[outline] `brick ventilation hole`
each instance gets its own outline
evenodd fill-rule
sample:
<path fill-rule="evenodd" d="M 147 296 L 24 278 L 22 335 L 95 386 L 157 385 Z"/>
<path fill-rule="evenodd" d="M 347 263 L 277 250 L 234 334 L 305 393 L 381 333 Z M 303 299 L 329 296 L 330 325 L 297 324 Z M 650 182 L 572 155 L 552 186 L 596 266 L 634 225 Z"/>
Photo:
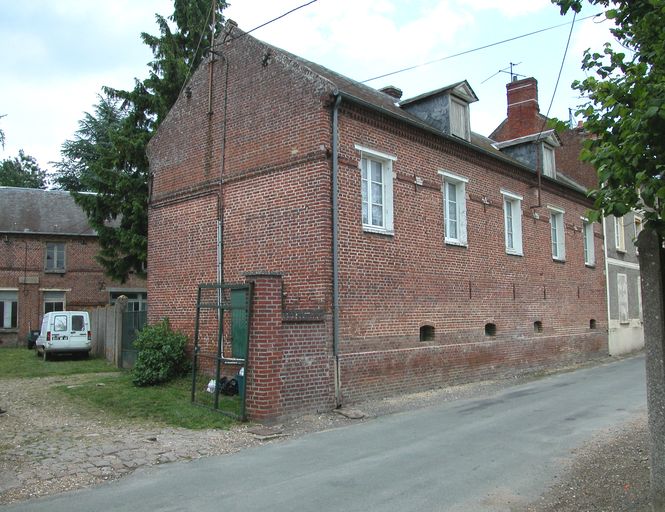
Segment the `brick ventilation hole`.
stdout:
<path fill-rule="evenodd" d="M 435 337 L 435 330 L 434 326 L 430 325 L 424 325 L 420 327 L 420 341 L 423 342 L 430 341 L 434 341 Z"/>

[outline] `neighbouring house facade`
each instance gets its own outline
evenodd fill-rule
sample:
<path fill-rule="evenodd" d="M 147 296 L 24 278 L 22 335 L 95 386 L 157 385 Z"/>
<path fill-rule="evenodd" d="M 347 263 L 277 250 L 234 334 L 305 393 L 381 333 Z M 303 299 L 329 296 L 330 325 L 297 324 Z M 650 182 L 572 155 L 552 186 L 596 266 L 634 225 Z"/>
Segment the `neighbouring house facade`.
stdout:
<path fill-rule="evenodd" d="M 637 213 L 631 212 L 620 218 L 610 215 L 603 219 L 602 226 L 603 231 L 608 315 L 608 347 L 610 355 L 618 355 L 641 349 L 644 345 L 639 263 L 634 242 L 642 228 L 643 218 Z M 547 118 L 539 113 L 537 83 L 533 77 L 507 83 L 507 98 L 508 108 L 507 117 L 489 137 L 508 145 L 512 140 L 537 136 L 546 144 Z M 553 146 L 557 172 L 568 177 L 588 190 L 595 189 L 598 185 L 596 170 L 590 164 L 580 161 L 580 153 L 584 142 L 589 136 L 581 123 L 574 127 L 557 134 L 560 144 Z"/>
<path fill-rule="evenodd" d="M 471 131 L 468 106 L 478 99 L 465 81 L 402 102 L 394 86 L 378 91 L 246 35 L 229 21 L 211 59 L 198 69 L 148 147 L 152 181 L 149 215 L 149 319 L 168 316 L 173 326 L 193 335 L 197 284 L 219 281 L 253 283 L 247 392 L 249 417 L 260 419 L 306 410 L 322 410 L 356 400 L 518 373 L 584 359 L 607 351 L 607 321 L 602 232 L 582 219 L 590 203 L 575 181 L 555 176 L 539 181 L 534 169 L 509 152 L 529 152 L 530 140 L 499 150 L 492 141 Z M 584 264 L 588 250 L 595 255 L 592 264 Z M 548 144 L 560 143 L 552 133 Z"/>
<path fill-rule="evenodd" d="M 145 309 L 147 300 L 145 280 L 132 276 L 124 285 L 110 280 L 95 259 L 99 247 L 95 231 L 89 226 L 86 216 L 67 191 L 0 187 L 0 346 L 24 346 L 30 330 L 39 330 L 42 316 L 47 312 L 65 310 L 85 310 L 112 303 L 121 295 L 129 296 L 131 309 Z"/>
<path fill-rule="evenodd" d="M 644 348 L 644 335 L 641 293 L 641 277 L 637 249 L 635 242 L 642 229 L 643 217 L 634 211 L 620 217 L 608 216 L 603 221 L 606 243 L 605 252 L 607 284 L 609 351 L 611 355 L 619 355 Z"/>

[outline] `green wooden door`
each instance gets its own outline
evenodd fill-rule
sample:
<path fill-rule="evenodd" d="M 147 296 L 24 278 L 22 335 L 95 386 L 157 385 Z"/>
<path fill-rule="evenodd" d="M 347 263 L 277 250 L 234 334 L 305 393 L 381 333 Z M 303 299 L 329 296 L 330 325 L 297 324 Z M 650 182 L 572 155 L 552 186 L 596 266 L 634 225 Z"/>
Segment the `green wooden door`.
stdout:
<path fill-rule="evenodd" d="M 235 358 L 246 359 L 247 353 L 249 328 L 248 323 L 248 309 L 249 289 L 231 289 L 231 313 L 232 357 Z"/>

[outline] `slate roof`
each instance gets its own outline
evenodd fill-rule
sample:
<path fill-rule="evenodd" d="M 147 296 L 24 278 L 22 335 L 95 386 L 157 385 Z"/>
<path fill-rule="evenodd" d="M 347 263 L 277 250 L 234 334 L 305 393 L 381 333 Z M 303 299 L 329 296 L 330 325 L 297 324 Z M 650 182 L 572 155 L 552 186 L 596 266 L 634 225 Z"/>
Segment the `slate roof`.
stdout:
<path fill-rule="evenodd" d="M 434 94 L 440 93 L 466 83 L 465 81 L 457 82 L 444 87 L 401 102 L 388 94 L 347 77 L 321 65 L 259 40 L 255 39 L 261 44 L 275 52 L 283 55 L 310 71 L 326 82 L 344 98 L 418 127 L 442 137 L 470 147 L 532 173 L 536 173 L 536 171 L 497 149 L 492 139 L 472 131 L 470 142 L 451 135 L 446 134 L 400 107 L 400 105 Z M 569 178 L 560 179 L 556 178 L 554 180 L 578 192 L 586 189 Z M 243 31 L 234 26 L 233 30 L 244 34 Z"/>
<path fill-rule="evenodd" d="M 88 223 L 85 213 L 74 201 L 73 197 L 67 191 L 9 187 L 0 187 L 0 233 L 10 233 L 79 236 L 96 236 L 96 232 Z"/>

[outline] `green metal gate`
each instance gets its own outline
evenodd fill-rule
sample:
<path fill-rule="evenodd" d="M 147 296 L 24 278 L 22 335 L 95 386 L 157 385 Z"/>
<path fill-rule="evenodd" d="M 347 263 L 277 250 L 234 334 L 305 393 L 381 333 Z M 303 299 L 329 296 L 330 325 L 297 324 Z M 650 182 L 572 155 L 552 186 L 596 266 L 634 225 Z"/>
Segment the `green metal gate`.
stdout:
<path fill-rule="evenodd" d="M 133 368 L 137 357 L 137 351 L 133 345 L 138 333 L 147 323 L 147 311 L 123 311 L 122 316 L 122 326 L 121 347 L 120 368 Z"/>
<path fill-rule="evenodd" d="M 246 392 L 245 379 L 248 374 L 249 326 L 252 284 L 224 284 L 214 283 L 198 285 L 192 371 L 192 383 L 191 398 L 193 403 L 208 407 L 221 413 L 242 420 L 246 419 L 245 402 Z M 235 379 L 237 386 L 237 394 L 228 394 L 234 387 L 227 384 L 231 379 Z"/>

